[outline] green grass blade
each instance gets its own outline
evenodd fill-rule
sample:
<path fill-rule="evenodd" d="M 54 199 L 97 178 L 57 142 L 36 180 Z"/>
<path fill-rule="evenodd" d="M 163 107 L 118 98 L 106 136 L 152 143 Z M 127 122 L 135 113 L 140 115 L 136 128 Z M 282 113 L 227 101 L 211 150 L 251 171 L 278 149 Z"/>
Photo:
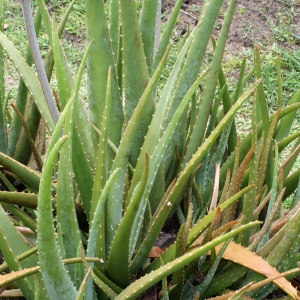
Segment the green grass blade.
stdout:
<path fill-rule="evenodd" d="M 277 78 L 278 92 L 278 96 L 276 108 L 278 110 L 282 108 L 283 104 L 283 93 L 282 78 L 280 62 L 280 56 L 278 56 L 276 61 L 277 73 Z"/>

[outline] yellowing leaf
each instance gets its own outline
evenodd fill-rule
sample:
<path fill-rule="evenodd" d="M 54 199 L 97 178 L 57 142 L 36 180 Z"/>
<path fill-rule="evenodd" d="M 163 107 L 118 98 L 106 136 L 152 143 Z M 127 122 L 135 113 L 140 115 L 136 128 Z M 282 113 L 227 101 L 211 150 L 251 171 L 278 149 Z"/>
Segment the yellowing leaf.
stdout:
<path fill-rule="evenodd" d="M 281 274 L 273 267 L 261 257 L 240 245 L 233 242 L 230 242 L 223 255 L 223 259 L 224 258 L 231 261 L 241 265 L 256 272 L 265 276 L 268 278 L 275 278 L 271 281 L 275 284 L 286 293 L 292 297 L 292 299 L 300 299 L 297 293 L 297 290 L 292 286 L 290 282 L 283 277 L 280 277 Z M 217 254 L 221 249 L 222 243 L 216 247 Z"/>

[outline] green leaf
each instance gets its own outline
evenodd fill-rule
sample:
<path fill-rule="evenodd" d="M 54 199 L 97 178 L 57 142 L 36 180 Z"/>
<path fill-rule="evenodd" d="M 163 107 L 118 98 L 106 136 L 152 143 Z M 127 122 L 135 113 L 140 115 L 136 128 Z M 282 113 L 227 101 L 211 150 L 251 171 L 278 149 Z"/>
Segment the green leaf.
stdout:
<path fill-rule="evenodd" d="M 155 49 L 155 39 L 156 29 L 160 27 L 160 20 L 156 19 L 158 4 L 159 0 L 144 0 L 142 8 L 140 14 L 140 28 L 143 45 L 145 55 L 148 68 L 150 74 L 152 73 L 152 69 L 153 59 Z"/>
<path fill-rule="evenodd" d="M 156 68 L 160 62 L 168 46 L 169 42 L 174 30 L 182 4 L 184 0 L 177 0 L 175 6 L 174 6 L 170 15 L 167 21 L 165 29 L 161 36 L 159 45 L 157 51 L 155 55 L 155 59 L 153 69 L 157 69 Z"/>
<path fill-rule="evenodd" d="M 270 124 L 269 123 L 269 117 L 267 103 L 265 94 L 263 86 L 263 82 L 262 81 L 258 87 L 257 98 L 257 104 L 256 108 L 257 112 L 257 120 L 258 122 L 262 121 L 264 134 L 265 138 L 266 138 L 268 133 Z M 255 78 L 256 80 L 262 78 L 261 71 L 261 61 L 260 56 L 259 49 L 257 45 L 255 45 L 254 50 L 254 54 Z"/>
<path fill-rule="evenodd" d="M 100 237 L 100 248 L 98 252 L 103 255 L 100 259 L 101 263 L 106 268 L 106 250 L 105 248 L 106 244 L 105 233 L 105 229 L 103 225 L 103 221 L 105 217 L 105 203 L 107 196 L 108 192 L 112 187 L 112 185 L 116 179 L 118 174 L 121 171 L 117 168 L 111 175 L 108 179 L 105 185 L 98 201 L 97 206 L 93 218 L 91 222 L 91 226 L 89 235 L 89 239 L 87 247 L 87 256 L 91 256 L 94 257 L 97 250 L 96 247 L 97 243 L 99 242 L 98 237 Z M 88 288 L 86 294 L 86 299 L 91 299 L 93 290 L 92 289 L 92 283 L 90 280 L 87 284 Z M 90 263 L 90 266 L 93 267 L 94 263 Z"/>
<path fill-rule="evenodd" d="M 143 213 L 139 212 L 144 209 L 143 208 L 145 204 L 141 200 L 145 191 L 148 177 L 149 173 L 149 160 L 148 156 L 147 156 L 143 175 L 139 184 L 120 223 L 118 227 L 112 243 L 109 255 L 108 264 L 108 273 L 109 277 L 121 287 L 126 287 L 130 281 L 128 264 L 129 266 L 129 260 L 133 251 L 130 252 L 130 243 L 134 244 L 133 250 L 135 246 L 136 240 L 132 241 L 131 239 L 137 238 L 143 218 L 142 217 Z M 122 251 L 119 250 L 122 248 Z"/>
<path fill-rule="evenodd" d="M 14 153 L 17 142 L 21 132 L 22 127 L 18 117 L 14 113 L 12 120 L 10 133 L 9 137 L 7 150 L 6 154 L 12 156 Z M 22 115 L 25 115 L 27 105 L 27 101 L 23 101 L 28 98 L 28 91 L 26 86 L 22 80 L 20 79 L 17 91 L 17 95 L 16 97 L 15 104 L 18 109 Z M 34 28 L 38 36 L 41 26 L 41 22 L 42 20 L 39 8 L 36 12 L 34 19 Z M 29 45 L 26 50 L 25 59 L 29 66 L 32 66 L 33 61 Z M 22 153 L 17 156 L 24 158 L 24 154 L 25 150 L 24 144 L 21 143 Z M 21 140 L 26 143 L 27 142 L 27 138 Z M 34 110 L 36 112 L 36 106 Z M 37 117 L 40 119 L 40 116 Z"/>
<path fill-rule="evenodd" d="M 295 107 L 295 110 L 291 113 L 287 115 L 282 119 L 275 135 L 275 139 L 278 141 L 279 141 L 286 137 L 289 133 L 294 122 L 295 118 L 297 114 L 297 110 Z M 292 106 L 290 105 L 296 104 L 300 102 L 300 90 L 298 90 L 293 96 L 289 102 L 287 107 Z"/>
<path fill-rule="evenodd" d="M 231 21 L 234 11 L 236 3 L 236 0 L 231 0 L 228 6 L 215 51 L 210 72 L 209 77 L 207 80 L 205 89 L 203 93 L 203 98 L 200 104 L 198 116 L 197 114 L 196 118 L 195 123 L 184 158 L 181 166 L 181 170 L 183 170 L 185 166 L 197 149 L 200 146 L 205 135 L 206 125 L 209 118 L 210 112 L 214 97 L 216 86 L 217 86 L 219 73 L 221 69 L 221 63 L 223 55 Z M 208 2 L 208 5 L 216 5 L 217 4 L 211 4 L 214 2 Z M 207 10 L 211 8 L 208 6 Z M 192 46 L 194 46 L 194 42 Z M 217 11 L 219 10 L 215 9 Z"/>
<path fill-rule="evenodd" d="M 134 282 L 115 298 L 116 300 L 123 299 L 134 299 L 143 292 L 156 283 L 160 281 L 165 277 L 175 272 L 199 257 L 200 255 L 205 253 L 214 247 L 223 242 L 238 234 L 239 232 L 250 229 L 252 227 L 256 226 L 261 222 L 253 222 L 246 225 L 242 226 L 211 241 L 200 247 L 195 249 L 176 259 L 168 263 L 156 270 L 142 277 Z"/>
<path fill-rule="evenodd" d="M 75 299 L 77 292 L 65 268 L 60 255 L 55 235 L 55 231 L 52 212 L 51 196 L 52 173 L 60 149 L 68 137 L 62 137 L 49 152 L 44 164 L 40 186 L 40 192 L 39 194 L 37 215 L 38 233 L 37 238 L 38 242 L 39 262 L 46 289 L 50 298 L 58 299 L 61 297 L 65 297 L 69 299 Z M 50 256 L 52 259 L 48 260 Z"/>
<path fill-rule="evenodd" d="M 205 216 L 194 225 L 191 229 L 188 236 L 187 245 L 190 246 L 198 237 L 209 225 L 212 221 L 215 215 L 218 207 Z M 253 188 L 253 186 L 248 186 L 221 204 L 219 206 L 222 212 L 226 209 L 233 203 L 236 201 L 243 195 Z M 149 234 L 145 237 L 144 242 L 140 248 L 139 251 L 143 252 L 147 247 L 148 241 L 153 242 L 149 239 L 154 234 L 153 232 L 159 225 L 163 226 L 157 222 L 153 222 L 152 226 L 149 230 Z M 172 260 L 175 256 L 175 250 L 176 244 L 171 245 L 164 253 L 162 253 L 161 257 L 164 262 L 168 262 Z M 143 274 L 148 273 L 159 268 L 160 266 L 160 260 L 156 260 L 143 270 Z M 168 215 L 167 206 L 165 202 L 160 211 L 159 214 L 164 214 Z M 161 221 L 161 216 L 157 215 L 157 220 Z M 159 232 L 161 227 L 157 230 L 157 235 Z M 147 251 L 150 251 L 149 247 Z M 145 254 L 148 255 L 148 253 Z"/>
<path fill-rule="evenodd" d="M 4 50 L 5 50 L 9 57 L 13 62 L 21 76 L 25 84 L 28 88 L 35 101 L 40 113 L 44 120 L 50 132 L 52 132 L 54 128 L 54 123 L 49 109 L 40 83 L 38 79 L 33 71 L 29 66 L 10 40 L 0 31 L 0 43 Z"/>
<path fill-rule="evenodd" d="M 106 223 L 111 225 L 106 229 L 106 237 L 108 238 L 107 245 L 107 251 L 109 248 L 112 240 L 116 229 L 120 221 L 122 216 L 122 212 L 123 190 L 127 168 L 129 156 L 133 147 L 137 147 L 133 142 L 136 133 L 144 116 L 143 112 L 145 103 L 147 103 L 148 99 L 153 92 L 164 64 L 165 60 L 162 60 L 157 69 L 154 73 L 150 80 L 148 85 L 144 91 L 142 96 L 123 134 L 122 139 L 113 164 L 112 170 L 119 168 L 121 169 L 119 177 L 116 181 L 116 187 L 109 192 L 108 201 L 110 203 L 107 209 Z"/>
<path fill-rule="evenodd" d="M 34 267 L 38 264 L 37 256 L 31 255 L 25 259 L 21 260 L 17 259 L 17 256 L 21 255 L 31 249 L 20 234 L 13 225 L 4 209 L 0 205 L 0 248 L 9 267 L 13 271 L 23 271 L 23 269 Z M 14 279 L 18 279 L 17 282 L 25 297 L 32 300 L 34 293 L 34 282 L 33 277 L 29 277 L 23 278 L 24 276 Z M 43 283 L 40 275 L 37 275 L 40 285 L 43 286 Z M 47 297 L 46 293 L 42 291 L 43 297 Z"/>
<path fill-rule="evenodd" d="M 38 43 L 34 27 L 31 6 L 28 1 L 21 1 L 22 10 L 28 39 L 36 69 L 39 82 L 42 88 L 43 94 L 47 103 L 47 105 L 54 123 L 56 124 L 59 118 L 59 112 L 53 95 L 50 86 L 46 72 L 40 52 Z"/>
<path fill-rule="evenodd" d="M 106 91 L 106 98 L 105 107 L 103 113 L 103 117 L 101 127 L 101 131 L 98 149 L 95 175 L 92 195 L 91 202 L 90 216 L 93 216 L 101 193 L 105 185 L 109 171 L 109 163 L 107 162 L 108 146 L 108 134 L 109 120 L 108 116 L 110 115 L 111 93 L 111 89 L 112 89 L 111 85 L 112 81 L 111 74 L 111 68 L 109 68 L 108 73 L 108 77 Z"/>
<path fill-rule="evenodd" d="M 112 93 L 111 114 L 109 117 L 110 128 L 109 137 L 112 142 L 118 147 L 122 130 L 123 120 L 122 103 L 120 97 L 117 79 L 117 74 L 111 39 L 115 41 L 120 38 L 117 30 L 116 32 L 117 36 L 110 37 L 109 27 L 108 27 L 104 4 L 104 1 L 92 0 L 90 1 L 85 1 L 86 7 L 86 15 L 89 16 L 86 20 L 87 40 L 88 43 L 94 41 L 90 51 L 87 64 L 88 84 L 88 93 L 89 115 L 90 122 L 98 128 L 101 128 L 102 118 L 102 112 L 104 111 L 107 82 L 107 76 L 109 67 L 112 67 Z M 93 147 L 97 150 L 98 138 L 97 134 L 93 134 Z M 114 152 L 110 152 L 110 160 L 112 161 L 114 156 Z M 99 64 L 99 59 L 101 56 L 101 64 Z"/>
<path fill-rule="evenodd" d="M 137 14 L 135 0 L 120 1 L 120 21 L 122 25 L 122 43 L 123 51 L 122 55 L 123 59 L 123 81 L 125 96 L 125 122 L 127 123 L 130 119 L 136 106 L 143 92 L 147 86 L 149 81 L 149 77 L 140 29 Z M 144 123 L 147 127 L 150 120 L 148 113 L 151 116 L 154 110 L 154 103 L 150 94 L 145 104 L 144 116 L 146 119 Z"/>
<path fill-rule="evenodd" d="M 37 192 L 39 188 L 40 178 L 41 177 L 40 173 L 28 167 L 23 165 L 17 161 L 10 157 L 0 152 L 0 161 L 1 167 L 2 165 L 4 169 L 9 171 L 16 175 L 24 184 L 30 187 L 31 191 L 33 191 Z"/>

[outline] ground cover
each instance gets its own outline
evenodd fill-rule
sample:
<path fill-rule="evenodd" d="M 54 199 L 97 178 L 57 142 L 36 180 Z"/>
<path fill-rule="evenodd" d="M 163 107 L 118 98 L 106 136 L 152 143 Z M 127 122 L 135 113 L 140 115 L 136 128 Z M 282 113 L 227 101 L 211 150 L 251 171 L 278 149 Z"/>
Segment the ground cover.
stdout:
<path fill-rule="evenodd" d="M 81 7 L 77 6 L 76 13 L 72 15 L 67 27 L 65 34 L 64 43 L 68 49 L 69 54 L 74 68 L 76 68 L 78 64 L 76 57 L 80 57 L 82 50 L 84 47 L 84 33 L 75 28 L 80 28 L 80 23 L 85 21 L 82 19 Z M 272 83 L 273 73 L 275 58 L 280 51 L 285 58 L 287 75 L 291 72 L 290 60 L 287 59 L 288 55 L 293 58 L 293 51 L 297 51 L 296 40 L 297 42 L 297 35 L 293 33 L 293 38 L 290 40 L 280 41 L 280 45 L 275 47 L 269 45 L 265 46 L 257 40 L 256 42 L 260 43 L 262 51 L 267 53 L 265 68 L 265 72 L 269 72 L 270 74 L 268 82 Z M 249 54 L 252 48 L 253 40 L 249 47 L 247 42 L 242 46 L 241 50 L 236 53 L 232 50 L 237 50 L 237 46 L 230 49 L 230 40 L 227 49 L 226 55 L 223 69 L 233 77 L 235 77 L 234 71 L 235 66 L 239 65 L 241 60 L 240 53 L 245 54 L 248 58 L 251 66 L 251 55 Z M 195 17 L 191 14 L 200 12 L 201 3 L 197 6 L 191 1 L 182 6 L 182 14 L 189 16 L 192 21 Z M 175 46 L 174 49 L 176 50 L 176 46 L 181 44 L 180 43 L 181 38 L 188 29 L 180 29 L 181 23 L 179 21 L 177 28 L 179 29 L 174 32 L 173 42 Z M 51 11 L 59 13 L 60 7 L 60 1 L 50 3 L 49 7 Z M 285 92 L 290 92 L 289 89 L 293 88 L 297 89 L 297 81 L 295 78 L 291 78 L 292 83 L 291 82 L 290 87 L 285 89 Z M 271 84 L 267 89 L 271 95 L 269 105 L 272 106 L 272 93 L 274 93 L 274 89 Z M 238 6 L 238 13 L 244 16 L 246 7 Z M 45 43 L 45 48 L 48 48 L 47 39 L 40 41 L 40 46 L 43 50 L 43 43 Z M 15 23 L 13 22 L 6 24 L 6 30 L 9 31 Z M 245 121 L 249 114 L 246 106 L 244 114 Z M 163 9 L 164 17 L 167 18 L 167 10 L 165 6 Z M 215 32 L 219 30 L 217 21 Z M 211 59 L 208 52 L 207 56 L 207 60 Z M 285 47 L 283 42 L 287 42 L 287 46 Z M 176 51 L 172 54 L 176 58 Z M 297 60 L 293 62 L 297 67 Z M 24 49 L 20 44 L 20 50 Z M 20 12 L 16 6 L 18 14 Z M 237 29 L 242 26 L 237 25 Z M 273 41 L 278 39 L 274 37 Z M 246 122 L 242 120 L 243 125 Z M 163 3 L 166 5 L 167 1 Z M 295 73 L 297 75 L 297 69 Z M 83 88 L 83 94 L 85 92 Z"/>
<path fill-rule="evenodd" d="M 263 1 L 259 2 L 254 0 L 246 1 L 238 0 L 235 14 L 231 25 L 226 47 L 223 65 L 224 71 L 232 76 L 233 82 L 236 81 L 243 57 L 247 57 L 249 70 L 253 61 L 253 48 L 255 44 L 259 46 L 261 53 L 266 55 L 263 64 L 263 77 L 269 78 L 263 82 L 270 107 L 276 103 L 277 92 L 276 64 L 277 57 L 281 55 L 281 63 L 283 82 L 284 99 L 288 99 L 300 88 L 300 1 L 296 0 L 283 1 L 279 0 Z M 83 3 L 77 3 L 74 7 L 66 26 L 62 41 L 69 61 L 75 70 L 81 59 L 85 46 L 85 33 L 82 29 L 85 22 Z M 27 40 L 19 1 L 9 0 L 6 3 L 6 11 L 5 32 L 23 54 L 26 50 Z M 202 8 L 204 0 L 185 0 L 181 8 L 177 25 L 173 34 L 174 44 L 189 30 L 193 30 L 196 24 Z M 237 121 L 242 135 L 249 129 L 250 122 L 247 117 L 249 107 L 245 106 L 240 112 L 240 117 Z M 55 0 L 48 3 L 50 11 L 59 17 L 70 0 Z M 12 88 L 12 96 L 15 91 L 15 68 L 7 60 L 7 74 L 6 78 L 8 86 Z M 164 0 L 162 4 L 162 22 L 166 21 L 171 12 L 176 0 Z M 50 44 L 45 33 L 39 41 L 41 50 L 46 50 Z M 215 25 L 214 34 L 218 35 L 224 16 L 221 13 Z M 177 55 L 175 46 L 174 55 L 174 60 L 169 62 L 171 66 L 175 61 Z M 225 0 L 222 9 L 224 13 L 229 0 Z M 85 98 L 84 84 L 83 84 L 82 94 Z M 207 55 L 207 59 L 211 58 Z"/>

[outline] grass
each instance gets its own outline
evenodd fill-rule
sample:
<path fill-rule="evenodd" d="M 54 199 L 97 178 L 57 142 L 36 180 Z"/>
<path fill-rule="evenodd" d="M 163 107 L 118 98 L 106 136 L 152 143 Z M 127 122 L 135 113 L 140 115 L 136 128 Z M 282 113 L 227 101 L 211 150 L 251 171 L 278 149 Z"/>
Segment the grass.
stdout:
<path fill-rule="evenodd" d="M 276 25 L 271 19 L 269 25 L 274 32 L 274 38 L 270 47 L 263 44 L 263 50 L 268 52 L 263 65 L 263 76 L 269 79 L 265 84 L 266 92 L 269 103 L 273 103 L 276 96 L 276 72 L 276 56 L 281 53 L 282 57 L 282 70 L 284 82 L 284 90 L 287 98 L 300 87 L 300 60 L 294 57 L 299 56 L 300 51 L 280 50 L 276 43 L 282 41 L 284 36 L 291 36 L 291 20 L 294 14 L 293 8 L 291 5 L 289 11 L 281 11 L 277 13 L 278 21 Z M 85 21 L 84 12 L 85 12 L 84 1 L 80 1 L 76 3 L 67 23 L 62 41 L 65 51 L 72 68 L 77 66 L 81 60 L 84 47 L 85 34 L 83 29 Z M 19 2 L 12 0 L 5 1 L 5 31 L 7 35 L 14 43 L 23 55 L 27 45 L 27 39 L 24 27 L 21 8 Z M 50 12 L 58 20 L 71 0 L 51 0 L 48 5 Z M 237 57 L 230 57 L 224 65 L 224 70 L 229 73 L 240 68 L 241 60 L 241 54 Z M 48 48 L 49 44 L 48 39 L 43 29 L 39 40 L 40 46 L 42 52 Z M 174 63 L 177 56 L 176 52 L 179 48 L 175 45 L 173 48 L 174 55 L 169 63 L 170 67 Z M 252 51 L 243 53 L 249 61 L 249 66 L 251 66 L 252 56 Z M 200 9 L 193 3 L 190 9 L 199 13 Z M 289 49 L 294 40 L 284 39 Z M 237 13 L 240 14 L 241 7 L 237 6 Z M 140 1 L 137 1 L 137 5 L 140 6 Z"/>
<path fill-rule="evenodd" d="M 277 95 L 277 86 L 276 63 L 277 56 L 281 54 L 281 64 L 283 83 L 284 101 L 288 101 L 291 97 L 300 87 L 300 58 L 300 50 L 290 50 L 295 41 L 291 33 L 292 29 L 291 21 L 295 13 L 292 4 L 286 11 L 281 10 L 276 14 L 277 22 L 269 18 L 268 23 L 270 28 L 273 32 L 273 40 L 267 43 L 272 46 L 265 45 L 261 45 L 262 51 L 266 53 L 262 69 L 265 90 L 270 108 L 276 109 Z M 84 11 L 85 13 L 84 1 L 79 1 L 74 6 L 66 26 L 62 41 L 71 68 L 75 73 L 80 62 L 85 45 L 85 34 L 83 30 L 85 21 Z M 23 55 L 27 46 L 27 41 L 20 3 L 13 0 L 7 0 L 5 3 L 5 33 L 14 43 Z M 226 60 L 223 66 L 225 72 L 233 75 L 233 80 L 230 84 L 230 90 L 234 89 L 234 83 L 236 80 L 236 74 L 240 68 L 242 56 L 246 56 L 248 61 L 248 69 L 252 64 L 253 51 L 245 51 L 243 55 L 231 56 L 226 55 Z M 251 103 L 242 107 L 236 119 L 237 124 L 241 137 L 245 136 L 250 126 L 250 119 Z M 7 89 L 11 89 L 10 101 L 13 101 L 16 91 L 16 86 L 18 75 L 10 62 L 6 60 L 6 69 Z M 59 20 L 66 7 L 70 4 L 70 0 L 53 0 L 48 3 L 49 10 L 54 17 Z M 177 57 L 180 46 L 180 37 L 174 37 L 173 46 L 166 70 L 166 77 Z M 42 30 L 39 41 L 42 55 L 49 46 L 48 38 L 43 29 Z M 81 93 L 84 100 L 87 92 L 84 87 L 84 79 L 83 81 Z M 244 14 L 244 8 L 238 5 L 236 14 Z M 193 4 L 190 9 L 193 12 L 199 13 L 200 9 Z M 294 130 L 299 130 L 300 126 L 300 118 L 294 126 Z M 141 8 L 141 2 L 137 0 L 137 6 Z M 283 48 L 276 45 L 283 42 Z M 208 61 L 210 60 L 209 52 L 206 56 Z M 55 89 L 55 77 L 52 84 Z M 164 82 L 164 76 L 163 75 L 160 82 Z M 243 32 L 247 36 L 251 32 Z M 249 31 L 251 31 L 251 26 L 249 26 Z"/>

